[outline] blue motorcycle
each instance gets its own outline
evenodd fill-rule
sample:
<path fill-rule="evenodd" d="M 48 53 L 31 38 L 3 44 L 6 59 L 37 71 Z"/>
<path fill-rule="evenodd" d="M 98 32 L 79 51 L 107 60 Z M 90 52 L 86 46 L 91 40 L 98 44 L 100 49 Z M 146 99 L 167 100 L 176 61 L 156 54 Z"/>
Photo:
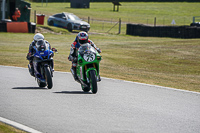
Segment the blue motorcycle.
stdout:
<path fill-rule="evenodd" d="M 47 86 L 48 89 L 50 89 L 54 86 L 53 85 L 52 79 L 54 70 L 53 67 L 53 60 L 54 52 L 56 52 L 58 51 L 54 48 L 50 49 L 50 46 L 45 41 L 41 40 L 36 43 L 36 46 L 32 47 L 35 49 L 35 54 L 33 56 L 33 66 L 34 70 L 33 75 L 36 79 L 39 86 L 39 87 L 43 87 Z M 32 76 L 32 71 L 30 65 L 28 65 L 29 71 Z"/>

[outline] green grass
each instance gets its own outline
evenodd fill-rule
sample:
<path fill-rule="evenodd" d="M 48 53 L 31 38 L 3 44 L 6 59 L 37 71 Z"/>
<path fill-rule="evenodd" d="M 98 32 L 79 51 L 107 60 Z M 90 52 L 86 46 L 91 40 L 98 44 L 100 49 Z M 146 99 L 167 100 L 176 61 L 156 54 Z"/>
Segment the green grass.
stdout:
<path fill-rule="evenodd" d="M 175 2 L 170 3 L 168 2 L 121 2 L 122 6 L 120 6 L 119 12 L 112 12 L 113 6 L 111 2 L 105 2 L 100 3 L 90 2 L 90 8 L 88 9 L 82 9 L 70 8 L 70 3 L 48 3 L 47 7 L 46 4 L 37 3 L 31 3 L 32 10 L 31 15 L 31 20 L 35 19 L 34 18 L 34 11 L 35 9 L 37 13 L 39 13 L 47 15 L 46 18 L 50 15 L 57 13 L 64 12 L 70 12 L 75 14 L 81 18 L 83 18 L 87 19 L 88 15 L 91 19 L 101 20 L 114 21 L 118 21 L 119 18 L 121 18 L 123 22 L 141 23 L 146 24 L 148 20 L 148 24 L 154 24 L 154 19 L 156 16 L 157 20 L 157 24 L 160 25 L 171 25 L 172 20 L 174 19 L 177 25 L 189 25 L 192 21 L 192 17 L 195 16 L 199 16 L 200 10 L 199 12 L 200 3 Z"/>
<path fill-rule="evenodd" d="M 0 133 L 26 133 L 26 132 L 19 130 L 13 127 L 8 125 L 1 122 L 0 123 Z"/>

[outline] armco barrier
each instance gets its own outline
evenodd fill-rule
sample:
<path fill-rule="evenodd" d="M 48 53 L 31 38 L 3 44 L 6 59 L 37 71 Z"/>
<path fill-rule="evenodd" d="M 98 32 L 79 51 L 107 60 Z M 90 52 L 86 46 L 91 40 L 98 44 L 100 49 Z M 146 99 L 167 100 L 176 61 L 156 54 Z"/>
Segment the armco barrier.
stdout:
<path fill-rule="evenodd" d="M 29 22 L 28 25 L 29 34 L 30 33 L 35 33 L 36 27 L 36 23 Z"/>
<path fill-rule="evenodd" d="M 7 26 L 5 22 L 1 22 L 3 23 L 0 23 L 0 32 L 7 32 L 7 27 L 6 29 Z"/>
<path fill-rule="evenodd" d="M 22 33 L 28 33 L 28 23 L 26 22 L 8 22 L 7 25 L 7 32 Z"/>
<path fill-rule="evenodd" d="M 150 26 L 138 24 L 127 24 L 126 34 L 129 35 L 140 36 L 157 37 L 164 37 L 181 38 L 200 38 L 200 27 L 190 26 Z"/>
<path fill-rule="evenodd" d="M 29 22 L 0 22 L 0 32 L 8 32 L 23 33 L 35 33 L 36 25 L 35 23 Z"/>

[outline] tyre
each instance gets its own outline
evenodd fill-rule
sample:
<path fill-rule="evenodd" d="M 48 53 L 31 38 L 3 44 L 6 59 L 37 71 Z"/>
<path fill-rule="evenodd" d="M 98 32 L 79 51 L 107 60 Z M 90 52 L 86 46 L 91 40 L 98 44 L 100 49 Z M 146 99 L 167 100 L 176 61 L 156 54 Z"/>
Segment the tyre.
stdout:
<path fill-rule="evenodd" d="M 72 24 L 70 22 L 67 26 L 68 31 L 72 32 Z"/>
<path fill-rule="evenodd" d="M 39 79 L 37 79 L 38 86 L 41 87 L 45 87 L 46 85 L 46 83 L 42 82 L 41 83 Z"/>
<path fill-rule="evenodd" d="M 84 87 L 82 84 L 81 86 L 83 91 L 85 92 L 89 92 L 90 90 L 90 88 L 88 87 Z"/>
<path fill-rule="evenodd" d="M 53 26 L 54 24 L 53 20 L 52 22 L 51 20 L 49 23 L 50 26 Z"/>
<path fill-rule="evenodd" d="M 93 70 L 91 70 L 90 73 L 90 85 L 92 92 L 92 93 L 96 94 L 98 89 L 97 86 L 96 72 Z"/>
<path fill-rule="evenodd" d="M 47 88 L 50 89 L 51 89 L 53 85 L 52 80 L 51 71 L 50 73 L 50 68 L 48 67 L 44 67 L 45 73 L 45 79 L 47 83 Z"/>

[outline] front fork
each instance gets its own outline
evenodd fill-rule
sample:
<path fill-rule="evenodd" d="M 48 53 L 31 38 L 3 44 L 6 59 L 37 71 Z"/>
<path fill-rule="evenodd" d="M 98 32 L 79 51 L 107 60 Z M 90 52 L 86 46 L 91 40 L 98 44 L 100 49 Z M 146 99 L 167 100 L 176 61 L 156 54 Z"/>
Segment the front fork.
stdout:
<path fill-rule="evenodd" d="M 94 68 L 88 68 L 86 71 L 86 75 L 87 83 L 90 83 L 90 76 L 89 71 L 94 70 L 96 74 L 97 82 L 100 82 L 101 80 L 100 75 L 98 74 L 96 69 Z"/>
<path fill-rule="evenodd" d="M 33 63 L 33 66 L 34 66 L 35 76 L 36 78 L 42 78 L 42 79 L 45 79 L 45 71 L 44 71 L 44 67 L 49 67 L 50 68 L 51 76 L 53 77 L 53 69 L 52 68 L 51 65 L 48 64 L 44 64 L 43 67 L 41 63 L 40 66 L 39 66 L 39 63 L 35 62 Z M 40 77 L 38 77 L 38 74 Z M 39 68 L 39 71 L 38 71 Z M 40 67 L 38 68 L 38 67 Z"/>
<path fill-rule="evenodd" d="M 44 64 L 44 67 L 40 67 L 41 69 L 41 74 L 44 75 L 45 75 L 44 68 L 45 67 L 49 67 L 50 69 L 50 73 L 53 78 L 53 71 L 54 71 L 52 67 L 52 65 L 46 64 Z"/>

